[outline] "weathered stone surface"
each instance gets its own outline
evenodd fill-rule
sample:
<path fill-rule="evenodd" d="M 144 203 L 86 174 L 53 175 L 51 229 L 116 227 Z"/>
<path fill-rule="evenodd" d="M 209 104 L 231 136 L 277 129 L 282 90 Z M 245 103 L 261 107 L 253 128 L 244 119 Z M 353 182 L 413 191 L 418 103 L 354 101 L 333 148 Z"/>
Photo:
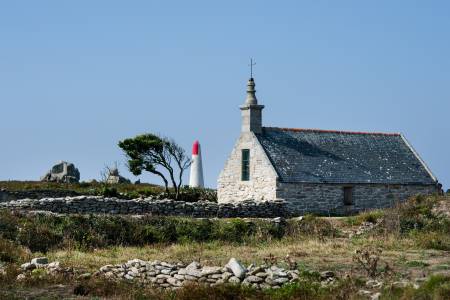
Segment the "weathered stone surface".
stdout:
<path fill-rule="evenodd" d="M 109 278 L 114 279 L 137 280 L 154 285 L 160 288 L 165 288 L 176 289 L 193 282 L 212 286 L 219 284 L 240 284 L 253 287 L 257 289 L 266 288 L 276 288 L 289 282 L 293 282 L 296 270 L 286 270 L 274 266 L 270 268 L 263 266 L 250 266 L 250 270 L 257 271 L 260 276 L 245 274 L 246 269 L 235 259 L 230 259 L 230 261 L 225 267 L 211 266 L 202 266 L 197 262 L 193 262 L 185 267 L 183 264 L 170 264 L 158 261 L 148 262 L 137 260 L 132 260 L 120 265 L 108 265 L 101 267 L 98 276 L 102 275 Z M 240 277 L 235 276 L 235 274 L 228 271 L 231 265 Z M 277 277 L 274 272 L 284 276 L 283 273 L 288 277 Z M 267 278 L 270 271 L 273 278 Z M 263 282 L 266 277 L 266 283 Z M 239 272 L 243 272 L 242 276 Z"/>
<path fill-rule="evenodd" d="M 120 175 L 118 169 L 116 168 L 112 168 L 112 169 L 108 171 L 106 182 L 110 184 L 129 183 L 131 183 L 132 182 L 128 179 Z"/>
<path fill-rule="evenodd" d="M 230 283 L 232 283 L 237 284 L 241 282 L 240 278 L 236 277 L 237 276 L 233 276 L 229 278 L 228 281 Z"/>
<path fill-rule="evenodd" d="M 226 267 L 230 269 L 233 272 L 234 276 L 240 279 L 242 279 L 244 276 L 245 278 L 246 270 L 235 258 L 231 258 L 227 264 Z"/>
<path fill-rule="evenodd" d="M 5 202 L 0 202 L 0 209 L 4 208 L 13 210 L 17 210 L 41 212 L 49 212 L 63 214 L 102 214 L 106 213 L 113 214 L 131 214 L 135 215 L 148 214 L 166 216 L 181 216 L 201 218 L 261 217 L 264 218 L 270 218 L 282 216 L 289 216 L 290 214 L 283 202 L 276 201 L 258 202 L 247 202 L 235 204 L 220 204 L 213 202 L 200 201 L 194 203 L 170 200 L 170 199 L 155 200 L 151 198 L 141 199 L 127 200 L 97 196 L 75 196 L 77 197 L 43 198 L 38 200 L 30 199 L 23 199 Z"/>
<path fill-rule="evenodd" d="M 256 276 L 250 275 L 252 276 L 247 276 L 249 277 L 245 278 L 245 282 L 246 281 L 250 283 L 259 283 L 264 281 L 263 279 L 257 276 Z"/>
<path fill-rule="evenodd" d="M 30 262 L 26 263 L 25 263 L 21 265 L 21 269 L 26 271 L 30 271 L 34 269 L 36 269 L 36 264 L 32 263 L 28 263 Z"/>
<path fill-rule="evenodd" d="M 42 178 L 41 176 L 41 181 L 61 182 L 68 183 L 74 183 L 79 182 L 80 178 L 80 174 L 79 170 L 75 167 L 73 163 L 69 163 L 64 161 L 62 161 L 52 167 L 50 171 L 48 171 Z"/>
<path fill-rule="evenodd" d="M 48 258 L 46 257 L 37 257 L 39 258 L 34 258 L 31 260 L 31 264 L 39 265 L 43 265 L 48 264 Z"/>

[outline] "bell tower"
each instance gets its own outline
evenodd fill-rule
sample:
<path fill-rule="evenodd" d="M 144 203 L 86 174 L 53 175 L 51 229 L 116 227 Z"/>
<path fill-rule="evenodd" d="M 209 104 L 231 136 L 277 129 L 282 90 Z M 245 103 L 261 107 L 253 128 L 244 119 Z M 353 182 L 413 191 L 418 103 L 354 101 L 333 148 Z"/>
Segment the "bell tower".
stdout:
<path fill-rule="evenodd" d="M 247 94 L 245 102 L 240 108 L 242 117 L 242 132 L 247 132 L 262 133 L 262 110 L 264 109 L 264 105 L 259 105 L 255 93 L 256 93 L 255 86 L 255 82 L 252 76 L 247 83 Z"/>

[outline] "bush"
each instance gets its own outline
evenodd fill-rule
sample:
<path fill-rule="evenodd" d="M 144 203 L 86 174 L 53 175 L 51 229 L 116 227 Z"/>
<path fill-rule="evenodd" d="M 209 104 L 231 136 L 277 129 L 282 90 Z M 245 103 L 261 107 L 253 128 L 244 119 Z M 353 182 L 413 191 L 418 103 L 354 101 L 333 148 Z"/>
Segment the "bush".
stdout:
<path fill-rule="evenodd" d="M 217 202 L 217 191 L 212 189 L 202 188 L 190 188 L 189 186 L 185 186 L 181 189 L 180 193 L 179 198 L 178 200 L 187 202 L 208 201 L 213 202 Z"/>
<path fill-rule="evenodd" d="M 312 236 L 320 238 L 330 237 L 334 237 L 338 235 L 338 231 L 332 224 L 332 223 L 325 219 L 317 217 L 313 215 L 306 215 L 301 221 L 295 220 L 289 220 L 287 226 L 287 235 L 295 237 L 304 236 Z"/>
<path fill-rule="evenodd" d="M 450 251 L 450 236 L 447 235 L 449 234 L 444 234 L 436 232 L 413 232 L 411 235 L 414 239 L 419 247 L 421 247 L 425 249 L 432 249 L 439 250 Z"/>
<path fill-rule="evenodd" d="M 2 237 L 8 239 L 14 240 L 18 233 L 19 226 L 18 221 L 18 217 L 14 215 L 10 212 L 5 210 L 0 210 L 0 237 Z"/>
<path fill-rule="evenodd" d="M 62 235 L 57 233 L 51 225 L 44 223 L 25 222 L 20 231 L 17 237 L 20 244 L 24 246 L 29 248 L 32 252 L 41 252 L 45 253 L 52 248 L 53 248 L 60 244 L 62 240 Z"/>
<path fill-rule="evenodd" d="M 450 291 L 450 277 L 443 275 L 433 275 L 417 289 L 416 289 L 411 286 L 404 288 L 396 287 L 392 287 L 385 289 L 382 294 L 382 299 L 410 299 L 433 300 L 445 300 L 449 299 Z"/>
<path fill-rule="evenodd" d="M 4 211 L 0 220 L 0 236 L 24 246 L 33 251 L 46 252 L 53 248 L 62 247 L 79 249 L 84 250 L 112 246 L 139 246 L 158 243 L 195 242 L 220 241 L 234 243 L 240 243 L 248 241 L 268 241 L 285 237 L 294 237 L 307 236 L 323 238 L 335 236 L 338 232 L 329 221 L 309 215 L 301 221 L 292 220 L 279 222 L 259 219 L 202 219 L 175 217 L 147 216 L 136 218 L 127 216 L 109 215 L 30 215 L 26 214 L 16 215 L 10 212 Z"/>
<path fill-rule="evenodd" d="M 13 242 L 12 241 L 1 238 L 0 239 L 0 262 L 16 263 L 20 261 L 24 260 L 25 257 L 27 257 L 27 252 L 21 247 L 17 245 Z"/>
<path fill-rule="evenodd" d="M 358 226 L 365 222 L 376 223 L 384 217 L 384 211 L 380 210 L 373 210 L 369 211 L 363 212 L 355 216 L 353 216 L 345 218 L 345 222 L 350 225 L 354 226 L 354 225 Z"/>

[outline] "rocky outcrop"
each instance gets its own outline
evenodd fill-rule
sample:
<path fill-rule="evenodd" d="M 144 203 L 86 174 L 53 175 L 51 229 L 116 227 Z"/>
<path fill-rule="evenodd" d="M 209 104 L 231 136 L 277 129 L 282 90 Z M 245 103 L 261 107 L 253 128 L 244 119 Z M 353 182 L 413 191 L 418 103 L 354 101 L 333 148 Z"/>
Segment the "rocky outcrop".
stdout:
<path fill-rule="evenodd" d="M 53 182 L 74 183 L 78 183 L 80 179 L 80 174 L 79 170 L 75 167 L 73 163 L 69 163 L 64 161 L 62 161 L 54 165 L 42 178 L 41 176 L 41 181 Z"/>
<path fill-rule="evenodd" d="M 289 211 L 286 208 L 284 202 L 280 201 L 252 202 L 253 201 L 240 202 L 232 204 L 220 204 L 213 202 L 202 201 L 198 202 L 190 202 L 176 201 L 168 199 L 161 200 L 147 199 L 124 200 L 115 198 L 107 198 L 99 196 L 79 196 L 77 197 L 53 198 L 45 198 L 37 200 L 31 199 L 25 199 L 0 203 L 0 208 L 16 210 L 37 211 L 47 211 L 55 213 L 67 214 L 71 213 L 78 214 L 132 214 L 136 215 L 145 214 L 164 216 L 184 216 L 202 218 L 206 218 L 259 217 L 263 218 L 286 217 L 290 217 Z"/>
<path fill-rule="evenodd" d="M 116 168 L 112 168 L 112 169 L 108 171 L 107 180 L 106 178 L 107 183 L 111 184 L 128 183 L 128 184 L 132 182 L 128 179 L 120 175 L 118 169 Z"/>

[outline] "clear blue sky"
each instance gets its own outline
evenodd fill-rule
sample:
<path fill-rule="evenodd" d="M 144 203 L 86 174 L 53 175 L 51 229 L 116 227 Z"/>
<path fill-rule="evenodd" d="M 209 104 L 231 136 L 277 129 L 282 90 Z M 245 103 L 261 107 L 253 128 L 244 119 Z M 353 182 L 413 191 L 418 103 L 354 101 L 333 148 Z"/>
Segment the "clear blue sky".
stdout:
<path fill-rule="evenodd" d="M 246 82 L 249 76 L 248 61 L 251 56 L 256 60 L 255 75 L 259 101 L 265 105 L 263 124 L 273 126 L 368 131 L 401 132 L 407 137 L 447 189 L 450 183 L 450 1 L 139 1 L 30 1 L 0 1 L 0 179 L 39 179 L 58 159 L 76 163 L 83 180 L 98 178 L 103 165 L 118 161 L 123 174 L 134 179 L 125 169 L 125 159 L 117 145 L 118 140 L 146 132 L 160 133 L 174 138 L 190 152 L 192 142 L 199 138 L 203 149 L 206 185 L 213 187 L 240 131 L 240 113 L 238 106 L 244 101 Z M 157 178 L 145 176 L 141 180 L 159 182 Z"/>

